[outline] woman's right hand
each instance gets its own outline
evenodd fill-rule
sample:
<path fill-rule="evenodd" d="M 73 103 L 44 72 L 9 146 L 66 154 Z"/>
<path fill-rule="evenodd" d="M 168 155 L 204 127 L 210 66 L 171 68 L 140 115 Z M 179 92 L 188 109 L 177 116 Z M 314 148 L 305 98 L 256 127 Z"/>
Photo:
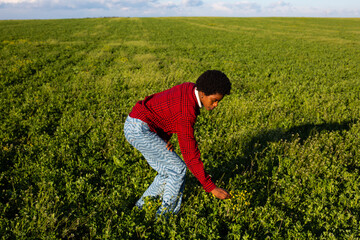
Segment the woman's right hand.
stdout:
<path fill-rule="evenodd" d="M 219 188 L 217 187 L 210 192 L 216 197 L 220 199 L 230 199 L 231 197 L 231 195 L 225 190 L 221 188 Z"/>

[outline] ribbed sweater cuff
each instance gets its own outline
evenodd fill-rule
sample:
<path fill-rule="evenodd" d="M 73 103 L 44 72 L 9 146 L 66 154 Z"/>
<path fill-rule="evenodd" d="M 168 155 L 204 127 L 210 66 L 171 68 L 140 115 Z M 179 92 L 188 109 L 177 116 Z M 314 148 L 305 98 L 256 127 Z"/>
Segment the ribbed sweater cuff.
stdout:
<path fill-rule="evenodd" d="M 205 185 L 203 185 L 203 187 L 206 192 L 210 192 L 217 187 L 216 186 L 212 181 L 210 181 Z"/>

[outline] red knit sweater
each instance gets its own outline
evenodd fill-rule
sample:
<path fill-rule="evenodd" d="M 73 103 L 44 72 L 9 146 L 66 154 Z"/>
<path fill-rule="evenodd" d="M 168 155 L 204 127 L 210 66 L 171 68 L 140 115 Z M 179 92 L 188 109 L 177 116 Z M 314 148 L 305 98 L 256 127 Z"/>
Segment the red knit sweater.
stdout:
<path fill-rule="evenodd" d="M 211 180 L 210 176 L 205 172 L 203 164 L 200 158 L 200 152 L 194 136 L 194 126 L 197 116 L 200 112 L 195 93 L 195 83 L 183 83 L 162 92 L 145 97 L 145 99 L 136 103 L 131 112 L 130 117 L 139 119 L 145 122 L 149 125 L 150 130 L 158 134 L 163 140 L 169 140 L 173 133 L 177 134 L 181 153 L 188 168 L 201 183 L 206 192 L 212 191 L 216 186 Z"/>

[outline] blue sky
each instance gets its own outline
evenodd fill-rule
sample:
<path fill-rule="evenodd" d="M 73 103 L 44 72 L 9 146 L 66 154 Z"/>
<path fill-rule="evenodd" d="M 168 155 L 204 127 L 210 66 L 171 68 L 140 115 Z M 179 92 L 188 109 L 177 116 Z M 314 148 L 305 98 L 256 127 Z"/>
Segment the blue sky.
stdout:
<path fill-rule="evenodd" d="M 339 1 L 329 0 L 260 0 L 256 1 L 248 0 L 212 0 L 208 1 L 202 0 L 0 0 L 0 19 L 47 19 L 70 18 L 99 17 L 153 17 L 176 16 L 214 16 L 237 17 L 264 17 L 268 16 L 287 17 L 360 17 L 360 0 L 343 0 Z"/>

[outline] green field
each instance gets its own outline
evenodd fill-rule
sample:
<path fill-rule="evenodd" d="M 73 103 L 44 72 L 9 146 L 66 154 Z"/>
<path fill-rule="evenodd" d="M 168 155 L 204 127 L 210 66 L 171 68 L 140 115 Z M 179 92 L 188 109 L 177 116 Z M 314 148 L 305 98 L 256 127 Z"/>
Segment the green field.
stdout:
<path fill-rule="evenodd" d="M 255 239 L 356 239 L 360 236 L 360 27 L 360 19 L 284 18 L 106 18 L 96 19 L 0 21 L 0 238 L 5 239 Z M 188 171 L 184 197 L 181 212 L 166 223 L 154 219 L 157 203 L 150 201 L 145 210 L 137 210 L 133 205 L 153 180 L 155 174 L 140 153 L 127 143 L 123 134 L 123 122 L 136 102 L 153 93 L 164 90 L 186 81 L 195 82 L 198 76 L 207 69 L 221 70 L 231 79 L 233 88 L 231 95 L 225 97 L 213 113 L 202 109 L 196 125 L 196 134 L 205 167 L 216 183 L 235 194 L 232 200 L 219 200 L 204 191 L 193 175 Z M 172 140 L 176 150 L 180 154 L 175 135 Z"/>

